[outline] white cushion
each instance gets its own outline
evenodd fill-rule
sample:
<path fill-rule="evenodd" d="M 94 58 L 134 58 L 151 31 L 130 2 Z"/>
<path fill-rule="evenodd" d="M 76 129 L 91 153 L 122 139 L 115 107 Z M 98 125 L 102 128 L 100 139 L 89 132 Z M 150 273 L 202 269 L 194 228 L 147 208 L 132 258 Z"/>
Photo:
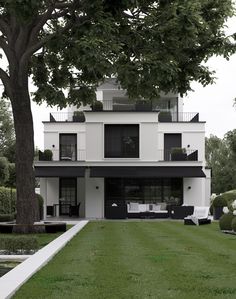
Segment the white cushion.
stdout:
<path fill-rule="evenodd" d="M 129 210 L 132 211 L 139 212 L 139 203 L 133 202 L 132 201 L 129 205 Z"/>
<path fill-rule="evenodd" d="M 161 211 L 161 205 L 155 204 L 153 204 L 153 210 L 154 212 Z"/>
<path fill-rule="evenodd" d="M 142 212 L 146 212 L 147 210 L 147 204 L 139 204 L 139 211 Z"/>
<path fill-rule="evenodd" d="M 209 211 L 209 207 L 194 207 L 194 211 L 193 216 L 199 219 L 203 219 L 208 218 Z"/>

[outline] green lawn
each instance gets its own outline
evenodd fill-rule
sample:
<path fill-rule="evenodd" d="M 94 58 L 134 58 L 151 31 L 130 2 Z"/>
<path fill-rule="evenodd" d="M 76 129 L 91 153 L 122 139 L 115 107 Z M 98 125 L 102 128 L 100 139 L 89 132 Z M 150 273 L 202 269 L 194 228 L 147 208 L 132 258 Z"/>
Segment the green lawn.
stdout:
<path fill-rule="evenodd" d="M 232 235 L 227 235 L 220 233 L 217 223 L 204 226 L 184 226 L 182 222 L 165 221 L 161 222 L 111 222 L 90 222 L 51 262 L 28 281 L 17 293 L 14 298 L 30 299 L 35 298 L 69 299 L 78 298 L 84 299 L 89 298 L 93 299 L 152 298 L 168 299 L 169 298 L 180 299 L 236 298 L 236 237 Z"/>

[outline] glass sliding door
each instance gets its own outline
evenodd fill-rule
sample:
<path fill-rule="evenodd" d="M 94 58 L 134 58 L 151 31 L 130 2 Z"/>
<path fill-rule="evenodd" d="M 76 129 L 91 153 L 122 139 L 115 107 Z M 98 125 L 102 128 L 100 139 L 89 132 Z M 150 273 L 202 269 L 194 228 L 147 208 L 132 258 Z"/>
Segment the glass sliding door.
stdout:
<path fill-rule="evenodd" d="M 77 159 L 77 134 L 60 134 L 60 160 L 72 161 L 76 161 Z"/>
<path fill-rule="evenodd" d="M 69 215 L 71 205 L 72 206 L 76 206 L 77 202 L 77 179 L 75 178 L 60 178 L 59 195 L 60 199 L 59 201 L 59 205 L 60 215 Z"/>

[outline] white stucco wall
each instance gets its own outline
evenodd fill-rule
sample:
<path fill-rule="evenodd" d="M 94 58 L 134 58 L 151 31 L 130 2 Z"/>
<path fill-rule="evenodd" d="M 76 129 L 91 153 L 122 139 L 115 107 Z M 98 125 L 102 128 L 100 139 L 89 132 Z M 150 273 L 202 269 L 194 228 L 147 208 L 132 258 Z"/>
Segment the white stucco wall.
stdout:
<path fill-rule="evenodd" d="M 211 169 L 205 169 L 204 171 L 206 175 L 205 186 L 205 204 L 206 206 L 210 206 L 211 189 Z"/>
<path fill-rule="evenodd" d="M 184 178 L 183 180 L 183 184 L 184 204 L 187 205 L 200 206 L 204 206 L 206 205 L 205 200 L 205 178 Z M 191 189 L 188 188 L 191 187 Z"/>
<path fill-rule="evenodd" d="M 87 218 L 95 218 L 99 219 L 104 218 L 104 178 L 86 178 L 86 182 L 85 186 L 86 190 L 85 214 L 86 219 Z"/>

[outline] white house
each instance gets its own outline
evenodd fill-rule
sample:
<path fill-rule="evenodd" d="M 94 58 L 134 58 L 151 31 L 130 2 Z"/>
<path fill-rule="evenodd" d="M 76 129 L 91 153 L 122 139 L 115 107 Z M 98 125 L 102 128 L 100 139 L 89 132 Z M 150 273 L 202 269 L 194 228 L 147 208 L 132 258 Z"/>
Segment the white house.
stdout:
<path fill-rule="evenodd" d="M 160 98 L 153 101 L 132 101 L 127 98 L 125 92 L 114 79 L 109 79 L 97 89 L 97 97 L 103 104 L 103 110 L 95 111 L 88 107 L 84 107 L 85 122 L 79 122 L 76 118 L 76 107 L 69 107 L 67 112 L 50 113 L 50 121 L 44 121 L 44 148 L 53 151 L 52 161 L 41 161 L 35 162 L 35 168 L 36 176 L 40 178 L 40 191 L 45 201 L 45 214 L 52 215 L 60 215 L 77 214 L 79 209 L 79 216 L 89 218 L 123 218 L 131 216 L 138 217 L 138 213 L 132 214 L 132 209 L 137 210 L 137 204 L 143 216 L 153 216 L 155 211 L 164 210 L 174 206 L 208 206 L 210 198 L 210 170 L 205 167 L 205 122 L 199 120 L 198 113 L 183 112 L 183 100 L 175 94 L 163 94 Z M 169 213 L 156 213 L 157 217 L 170 217 Z M 41 156 L 39 160 L 45 160 L 45 156 Z"/>

